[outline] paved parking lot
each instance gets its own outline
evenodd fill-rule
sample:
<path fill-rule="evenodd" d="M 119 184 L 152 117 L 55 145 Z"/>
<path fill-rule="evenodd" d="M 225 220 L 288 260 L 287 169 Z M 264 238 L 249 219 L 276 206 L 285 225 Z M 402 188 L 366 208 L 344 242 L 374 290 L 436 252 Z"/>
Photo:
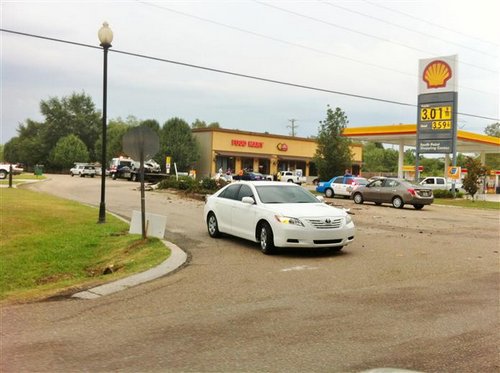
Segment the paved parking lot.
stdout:
<path fill-rule="evenodd" d="M 285 250 L 275 256 L 262 255 L 257 244 L 230 237 L 215 240 L 209 238 L 201 214 L 204 202 L 185 199 L 169 192 L 147 192 L 146 207 L 149 212 L 167 215 L 167 238 L 188 252 L 190 260 L 188 265 L 174 274 L 120 293 L 94 300 L 68 300 L 2 307 L 2 371 L 190 371 L 357 372 L 370 368 L 389 366 L 428 372 L 497 372 L 500 366 L 498 351 L 498 279 L 499 219 L 497 211 L 475 210 L 431 205 L 418 212 L 411 207 L 398 210 L 389 206 L 355 205 L 352 201 L 338 198 L 329 201 L 340 207 L 350 208 L 358 228 L 355 242 L 342 253 L 329 255 L 302 250 Z M 51 176 L 51 180 L 36 184 L 30 188 L 95 205 L 99 202 L 99 180 Z M 125 217 L 141 205 L 137 184 L 119 180 L 107 182 L 107 208 Z"/>

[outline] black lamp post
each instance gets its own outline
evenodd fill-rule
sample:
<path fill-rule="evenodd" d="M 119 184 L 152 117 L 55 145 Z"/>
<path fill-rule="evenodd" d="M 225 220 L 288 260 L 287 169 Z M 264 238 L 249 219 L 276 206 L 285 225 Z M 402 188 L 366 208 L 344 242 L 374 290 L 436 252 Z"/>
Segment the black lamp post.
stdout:
<path fill-rule="evenodd" d="M 111 46 L 111 43 L 113 39 L 113 34 L 107 22 L 104 22 L 102 27 L 98 30 L 98 37 L 104 52 L 103 85 L 103 103 L 102 126 L 102 146 L 101 169 L 101 196 L 99 212 L 99 218 L 98 223 L 105 223 L 105 215 L 106 214 L 105 203 L 106 158 L 106 151 L 107 137 L 106 135 L 107 129 L 107 59 L 108 50 Z"/>

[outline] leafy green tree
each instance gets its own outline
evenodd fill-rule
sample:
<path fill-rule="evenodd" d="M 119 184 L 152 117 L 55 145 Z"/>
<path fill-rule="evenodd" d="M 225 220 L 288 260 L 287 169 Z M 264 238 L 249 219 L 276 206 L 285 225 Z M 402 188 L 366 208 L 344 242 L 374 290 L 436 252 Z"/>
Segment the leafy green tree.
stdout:
<path fill-rule="evenodd" d="M 134 126 L 124 121 L 120 118 L 116 119 L 110 119 L 108 123 L 107 130 L 106 165 L 110 162 L 112 158 L 117 157 L 124 154 L 122 144 L 122 140 L 123 136 L 129 129 Z M 95 144 L 95 152 L 98 156 L 98 160 L 101 161 L 102 151 L 101 145 L 102 143 L 102 134 Z"/>
<path fill-rule="evenodd" d="M 404 153 L 404 157 L 403 159 L 404 165 L 415 165 L 416 163 L 416 150 L 414 149 L 407 149 Z"/>
<path fill-rule="evenodd" d="M 196 129 L 201 128 L 205 128 L 207 127 L 207 123 L 206 122 L 201 120 L 197 118 L 191 125 L 191 128 Z"/>
<path fill-rule="evenodd" d="M 168 155 L 172 157 L 172 162 L 175 162 L 179 170 L 185 171 L 194 166 L 197 161 L 198 161 L 200 152 L 198 144 L 192 134 L 191 129 L 188 123 L 182 119 L 176 117 L 165 122 L 160 133 L 160 153 L 162 157 Z"/>
<path fill-rule="evenodd" d="M 486 127 L 484 131 L 486 135 L 494 137 L 500 137 L 500 122 L 495 122 L 497 123 L 493 123 L 487 126 Z"/>
<path fill-rule="evenodd" d="M 217 122 L 212 122 L 208 124 L 206 122 L 199 119 L 197 119 L 191 124 L 191 128 L 195 129 L 200 128 L 219 128 L 221 127 L 219 123 Z"/>
<path fill-rule="evenodd" d="M 221 127 L 219 123 L 217 122 L 212 122 L 206 127 L 211 128 L 219 128 Z"/>
<path fill-rule="evenodd" d="M 384 161 L 385 151 L 382 145 L 380 148 L 377 143 L 372 142 L 368 142 L 363 145 L 363 160 L 364 164 L 363 166 L 363 170 L 369 172 L 384 172 L 390 170 L 385 169 Z"/>
<path fill-rule="evenodd" d="M 43 141 L 41 136 L 41 132 L 43 129 L 43 123 L 36 122 L 28 119 L 25 124 L 20 124 L 17 130 L 18 136 L 13 138 L 6 143 L 4 147 L 4 156 L 6 161 L 12 163 L 22 163 L 28 167 L 33 166 L 36 164 L 46 164 L 48 159 L 48 155 L 44 153 Z"/>
<path fill-rule="evenodd" d="M 4 145 L 2 144 L 0 144 L 0 161 L 3 162 L 5 161 L 4 154 Z"/>
<path fill-rule="evenodd" d="M 320 179 L 327 180 L 337 175 L 343 175 L 346 169 L 351 168 L 352 156 L 350 149 L 351 141 L 347 138 L 341 136 L 348 123 L 348 119 L 344 112 L 338 106 L 334 112 L 328 104 L 327 111 L 327 115 L 325 120 L 320 122 L 317 139 L 317 148 L 314 157 L 314 162 L 317 167 Z"/>
<path fill-rule="evenodd" d="M 40 108 L 41 112 L 45 117 L 45 121 L 41 133 L 44 154 L 49 155 L 60 138 L 73 134 L 82 140 L 89 151 L 91 160 L 95 160 L 94 146 L 101 133 L 101 129 L 102 123 L 100 113 L 96 109 L 91 97 L 83 93 L 80 94 L 74 93 L 69 96 L 60 99 L 55 97 L 40 101 Z"/>
<path fill-rule="evenodd" d="M 51 153 L 51 161 L 52 165 L 61 169 L 69 169 L 76 162 L 89 162 L 89 152 L 86 146 L 83 141 L 73 134 L 67 135 L 69 136 L 64 137 L 59 140 Z"/>
<path fill-rule="evenodd" d="M 488 171 L 486 167 L 481 164 L 480 160 L 472 157 L 466 157 L 465 167 L 467 168 L 467 173 L 463 181 L 463 187 L 471 196 L 473 201 L 475 195 L 479 189 L 480 182 L 480 178 L 485 176 Z"/>
<path fill-rule="evenodd" d="M 158 135 L 160 131 L 160 125 L 158 121 L 153 119 L 147 119 L 149 120 L 144 120 L 140 122 L 140 126 L 143 126 L 148 127 L 155 131 Z"/>
<path fill-rule="evenodd" d="M 490 169 L 495 170 L 500 170 L 500 153 L 496 152 L 498 153 L 494 153 L 486 154 L 485 159 L 485 163 Z"/>
<path fill-rule="evenodd" d="M 427 158 L 421 157 L 419 163 L 422 167 L 423 165 L 423 171 L 421 176 L 428 176 L 443 175 L 444 171 L 444 163 L 443 159 L 439 158 Z"/>

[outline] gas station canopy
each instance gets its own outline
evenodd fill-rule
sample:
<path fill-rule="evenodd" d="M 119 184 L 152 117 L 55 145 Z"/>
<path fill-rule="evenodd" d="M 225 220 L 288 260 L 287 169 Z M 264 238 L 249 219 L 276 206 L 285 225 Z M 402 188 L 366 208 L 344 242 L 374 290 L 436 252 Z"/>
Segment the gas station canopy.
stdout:
<path fill-rule="evenodd" d="M 348 137 L 354 140 L 363 141 L 370 141 L 402 146 L 416 147 L 417 124 L 398 124 L 394 125 L 371 126 L 346 128 L 343 133 L 343 136 Z M 461 130 L 458 130 L 457 139 L 457 151 L 461 153 L 479 153 L 483 154 L 490 153 L 496 153 L 500 152 L 500 138 L 479 134 Z"/>

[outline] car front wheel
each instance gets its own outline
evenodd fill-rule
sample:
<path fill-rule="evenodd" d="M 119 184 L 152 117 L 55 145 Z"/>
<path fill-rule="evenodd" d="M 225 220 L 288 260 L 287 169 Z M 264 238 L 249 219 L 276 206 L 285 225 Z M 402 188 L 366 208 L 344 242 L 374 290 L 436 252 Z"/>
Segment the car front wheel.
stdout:
<path fill-rule="evenodd" d="M 363 198 L 361 194 L 362 193 L 356 193 L 353 198 L 354 202 L 357 204 L 362 204 L 363 202 Z"/>
<path fill-rule="evenodd" d="M 393 198 L 392 203 L 393 207 L 396 208 L 400 209 L 403 208 L 404 204 L 404 203 L 401 197 L 397 196 Z"/>
<path fill-rule="evenodd" d="M 275 253 L 275 249 L 274 245 L 273 234 L 272 230 L 269 224 L 267 223 L 263 223 L 260 227 L 259 234 L 260 244 L 262 253 L 266 254 L 267 255 L 271 255 Z"/>
<path fill-rule="evenodd" d="M 210 213 L 207 220 L 207 227 L 209 235 L 213 238 L 217 238 L 220 237 L 220 232 L 218 228 L 218 224 L 217 219 L 214 213 Z"/>

